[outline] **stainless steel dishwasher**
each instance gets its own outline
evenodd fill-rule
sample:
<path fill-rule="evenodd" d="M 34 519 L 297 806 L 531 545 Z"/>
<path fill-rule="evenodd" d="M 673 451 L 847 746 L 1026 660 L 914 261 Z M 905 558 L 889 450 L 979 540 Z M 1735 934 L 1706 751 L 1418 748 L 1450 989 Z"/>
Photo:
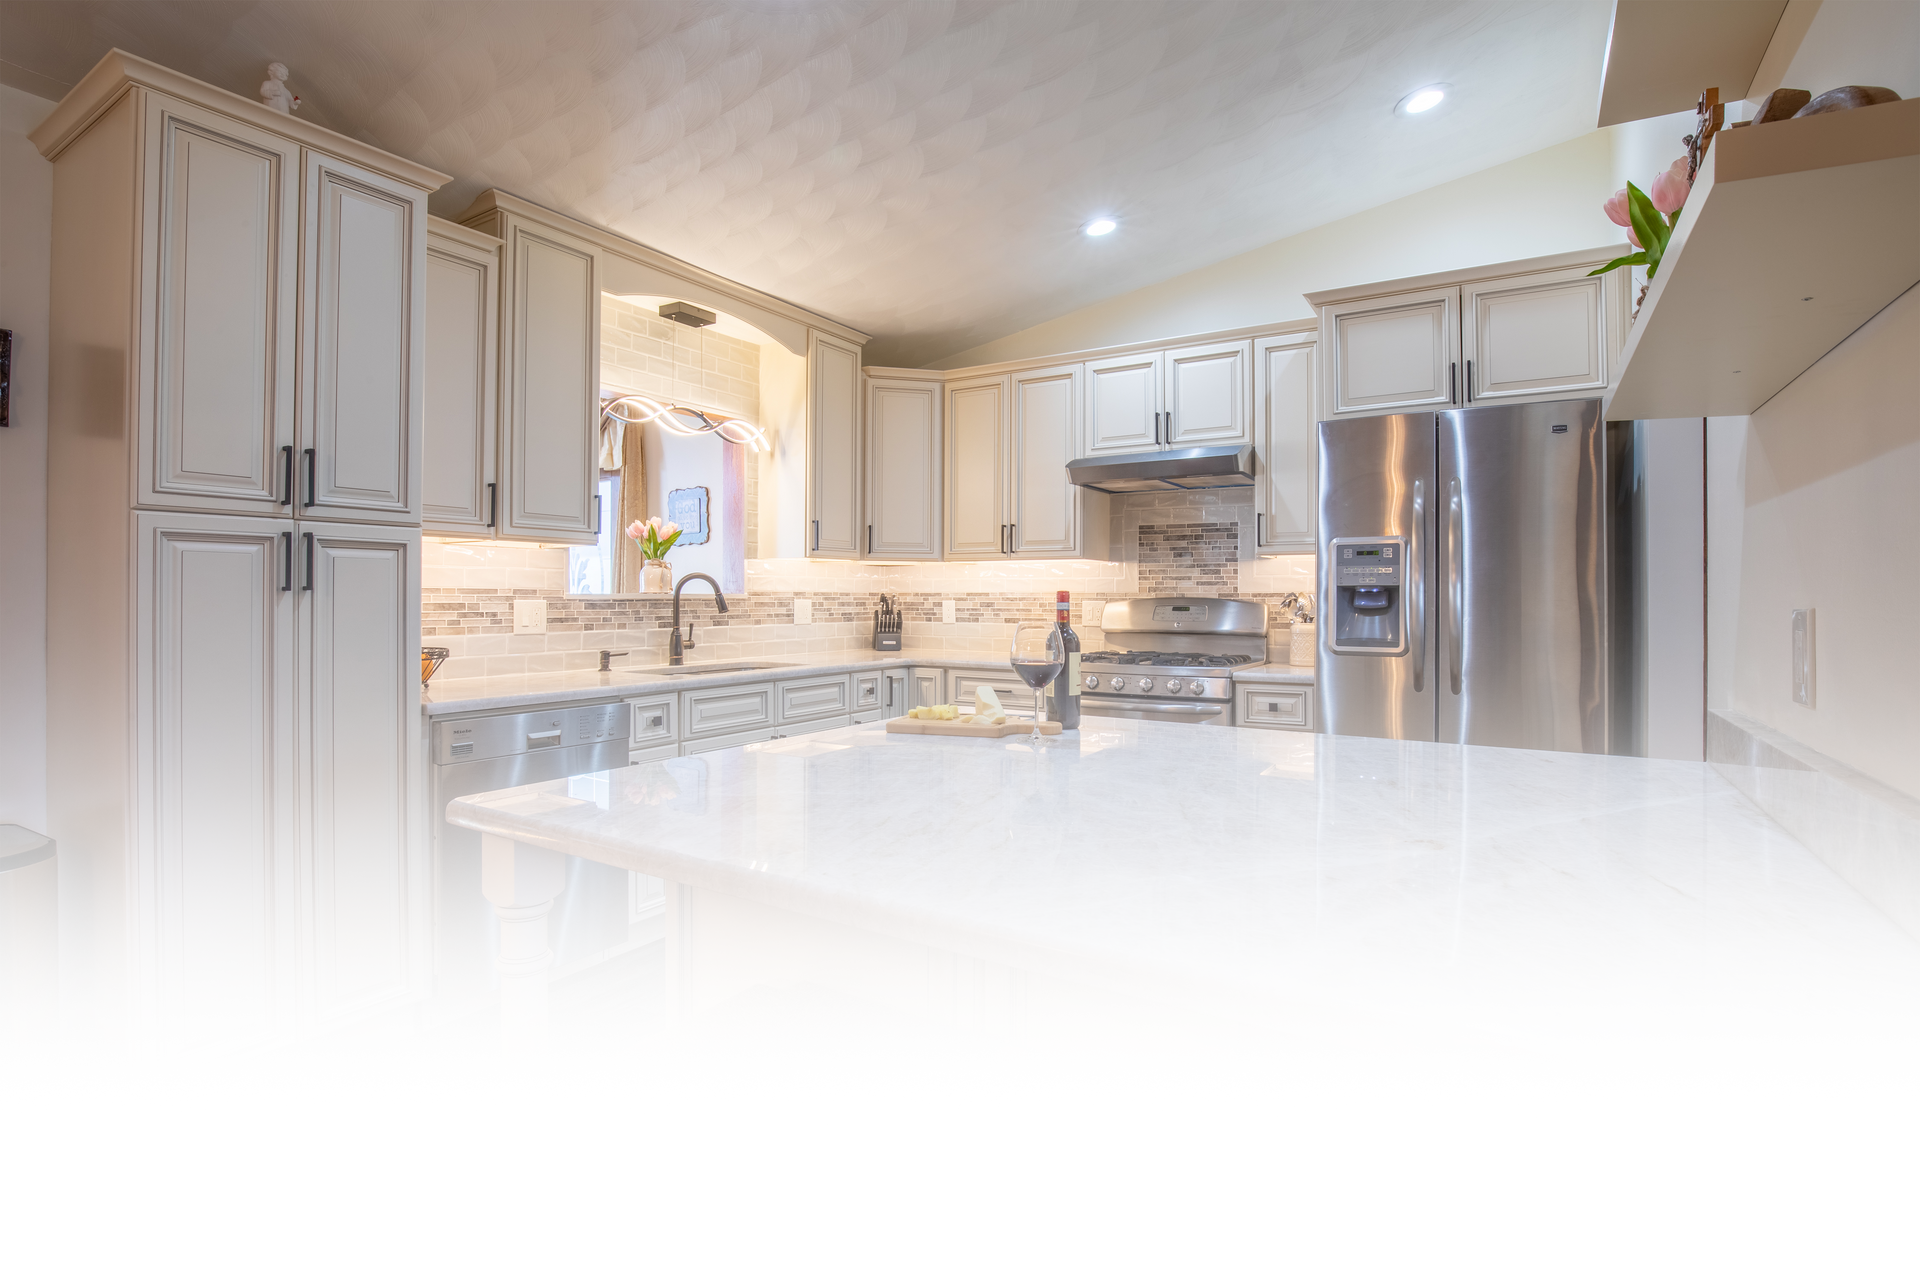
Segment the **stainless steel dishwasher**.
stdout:
<path fill-rule="evenodd" d="M 479 833 L 446 822 L 446 805 L 457 797 L 626 767 L 631 735 L 631 707 L 623 701 L 441 720 L 432 725 L 432 814 L 435 833 L 435 987 L 431 1006 L 440 1014 L 455 1015 L 490 997 L 495 987 L 493 961 L 497 947 L 497 918 L 481 892 Z M 635 892 L 630 872 L 574 857 L 569 860 L 567 888 L 548 918 L 557 968 L 583 964 L 624 944 L 629 937 Z"/>

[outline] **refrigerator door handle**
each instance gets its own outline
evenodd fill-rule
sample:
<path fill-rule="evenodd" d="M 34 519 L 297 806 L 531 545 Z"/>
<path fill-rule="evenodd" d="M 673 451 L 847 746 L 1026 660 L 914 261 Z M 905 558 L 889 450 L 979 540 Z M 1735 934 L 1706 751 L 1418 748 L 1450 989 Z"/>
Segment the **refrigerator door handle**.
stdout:
<path fill-rule="evenodd" d="M 1409 584 L 1412 589 L 1412 609 L 1411 645 L 1413 660 L 1413 689 L 1415 693 L 1424 692 L 1427 601 L 1425 586 L 1424 535 L 1425 525 L 1424 480 L 1414 479 L 1412 489 L 1411 536 L 1407 553 Z"/>
<path fill-rule="evenodd" d="M 1461 694 L 1464 650 L 1464 560 L 1462 548 L 1463 530 L 1463 501 L 1459 477 L 1454 477 L 1449 483 L 1447 546 L 1447 593 L 1449 616 L 1448 629 L 1451 691 L 1456 695 Z"/>

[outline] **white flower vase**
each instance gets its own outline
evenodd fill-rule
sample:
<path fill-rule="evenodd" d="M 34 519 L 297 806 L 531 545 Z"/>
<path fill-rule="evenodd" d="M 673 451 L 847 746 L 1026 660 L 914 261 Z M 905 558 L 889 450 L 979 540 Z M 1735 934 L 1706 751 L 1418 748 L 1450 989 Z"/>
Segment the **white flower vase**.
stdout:
<path fill-rule="evenodd" d="M 1317 647 L 1317 626 L 1311 622 L 1296 621 L 1291 624 L 1288 661 L 1291 666 L 1314 667 Z"/>
<path fill-rule="evenodd" d="M 648 559 L 643 566 L 640 584 L 640 592 L 648 594 L 669 594 L 673 588 L 673 573 L 670 565 L 665 559 Z"/>

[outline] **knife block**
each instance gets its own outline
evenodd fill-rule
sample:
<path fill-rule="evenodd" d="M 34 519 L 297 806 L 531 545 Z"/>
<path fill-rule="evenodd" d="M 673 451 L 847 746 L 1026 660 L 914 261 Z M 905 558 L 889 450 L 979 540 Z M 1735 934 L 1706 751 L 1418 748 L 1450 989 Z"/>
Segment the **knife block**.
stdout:
<path fill-rule="evenodd" d="M 876 630 L 873 636 L 872 648 L 877 651 L 899 651 L 902 647 L 902 633 L 895 632 L 887 633 Z"/>

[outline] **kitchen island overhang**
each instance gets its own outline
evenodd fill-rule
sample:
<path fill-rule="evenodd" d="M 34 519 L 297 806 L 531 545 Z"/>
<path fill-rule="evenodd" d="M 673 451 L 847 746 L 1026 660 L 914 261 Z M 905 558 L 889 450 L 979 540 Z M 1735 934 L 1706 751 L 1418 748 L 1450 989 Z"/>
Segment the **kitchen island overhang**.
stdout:
<path fill-rule="evenodd" d="M 1022 744 L 899 737 L 865 726 L 454 800 L 450 819 L 491 836 L 489 858 L 542 848 L 621 865 L 688 887 L 1013 969 L 1629 1113 L 1907 1174 L 1920 1172 L 1920 946 L 1704 764 L 1118 721 L 1034 752 Z"/>

